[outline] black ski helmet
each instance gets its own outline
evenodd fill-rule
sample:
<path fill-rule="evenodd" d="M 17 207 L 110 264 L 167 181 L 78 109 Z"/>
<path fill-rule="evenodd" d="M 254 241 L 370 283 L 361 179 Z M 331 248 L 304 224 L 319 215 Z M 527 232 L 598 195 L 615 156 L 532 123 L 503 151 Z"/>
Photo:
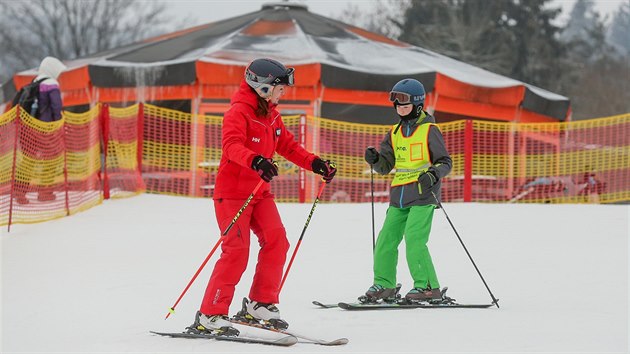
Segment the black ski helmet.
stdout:
<path fill-rule="evenodd" d="M 294 68 L 288 68 L 279 62 L 275 60 L 267 58 L 259 58 L 251 62 L 246 69 L 245 74 L 245 79 L 248 85 L 254 89 L 262 98 L 268 98 L 271 94 L 274 85 L 284 85 L 293 86 L 294 82 Z"/>
<path fill-rule="evenodd" d="M 403 79 L 394 85 L 390 93 L 390 101 L 395 105 L 402 105 L 412 103 L 415 108 L 420 107 L 424 107 L 426 93 L 423 84 L 414 79 Z"/>

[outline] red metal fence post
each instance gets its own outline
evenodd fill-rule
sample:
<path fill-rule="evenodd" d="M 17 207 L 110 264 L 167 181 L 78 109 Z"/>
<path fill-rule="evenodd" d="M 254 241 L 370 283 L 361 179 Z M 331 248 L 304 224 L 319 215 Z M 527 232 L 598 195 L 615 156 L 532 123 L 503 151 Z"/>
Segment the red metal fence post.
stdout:
<path fill-rule="evenodd" d="M 101 127 L 103 147 L 103 193 L 104 199 L 110 199 L 109 181 L 107 165 L 108 146 L 109 136 L 109 127 L 110 123 L 109 110 L 109 104 L 103 104 L 101 114 Z"/>
<path fill-rule="evenodd" d="M 143 154 L 144 128 L 144 104 L 140 101 L 139 105 L 137 121 L 137 167 L 138 171 L 142 176 L 142 158 Z"/>
<path fill-rule="evenodd" d="M 464 202 L 472 202 L 472 185 L 473 181 L 472 177 L 473 153 L 473 121 L 469 119 L 465 121 L 464 138 L 464 175 L 463 196 Z"/>
<path fill-rule="evenodd" d="M 64 177 L 65 204 L 66 212 L 66 216 L 70 216 L 69 201 L 69 192 L 68 177 L 67 160 L 67 156 L 68 148 L 67 150 L 66 131 L 66 121 L 64 116 L 63 118 L 62 133 L 62 137 L 64 157 L 64 165 L 63 169 Z"/>
<path fill-rule="evenodd" d="M 10 232 L 10 228 L 12 220 L 13 201 L 15 192 L 16 176 L 16 169 L 17 147 L 17 143 L 19 138 L 20 130 L 20 108 L 19 104 L 16 109 L 16 127 L 14 143 L 14 150 L 12 166 L 11 187 L 9 210 L 9 215 L 7 232 Z"/>

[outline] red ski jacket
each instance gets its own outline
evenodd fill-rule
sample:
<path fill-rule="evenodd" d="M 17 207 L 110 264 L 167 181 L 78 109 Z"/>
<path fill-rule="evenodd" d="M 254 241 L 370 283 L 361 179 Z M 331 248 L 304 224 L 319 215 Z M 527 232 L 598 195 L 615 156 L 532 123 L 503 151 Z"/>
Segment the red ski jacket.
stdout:
<path fill-rule="evenodd" d="M 215 184 L 214 199 L 247 199 L 261 178 L 251 166 L 255 156 L 260 155 L 266 158 L 273 158 L 276 152 L 302 168 L 312 171 L 311 165 L 316 156 L 303 148 L 294 140 L 294 135 L 285 128 L 279 112 L 275 109 L 275 105 L 270 105 L 271 111 L 267 117 L 256 115 L 255 111 L 258 104 L 257 95 L 243 79 L 238 91 L 232 96 L 230 109 L 224 114 L 222 133 L 222 155 Z M 254 198 L 261 198 L 270 196 L 270 183 L 264 183 Z"/>

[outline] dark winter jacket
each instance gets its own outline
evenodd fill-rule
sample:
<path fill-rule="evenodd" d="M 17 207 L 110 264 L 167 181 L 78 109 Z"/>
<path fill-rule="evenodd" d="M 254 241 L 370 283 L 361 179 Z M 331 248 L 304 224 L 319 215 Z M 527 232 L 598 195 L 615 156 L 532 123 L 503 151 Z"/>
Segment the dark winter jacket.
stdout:
<path fill-rule="evenodd" d="M 396 207 L 401 208 L 419 205 L 437 204 L 431 192 L 434 192 L 439 200 L 441 197 L 441 180 L 450 173 L 452 166 L 452 160 L 447 151 L 445 145 L 441 132 L 437 127 L 433 126 L 429 129 L 428 140 L 428 147 L 430 154 L 430 159 L 432 166 L 428 168 L 438 177 L 438 182 L 430 189 L 420 194 L 417 182 L 400 186 L 391 187 L 390 196 L 390 205 Z M 395 157 L 391 139 L 391 129 L 385 136 L 380 145 L 380 156 L 378 161 L 374 165 L 375 171 L 384 175 L 390 173 L 395 165 Z M 429 123 L 435 123 L 435 118 L 424 111 L 420 118 L 402 122 L 399 128 L 405 137 L 412 135 L 417 128 L 422 124 Z"/>
<path fill-rule="evenodd" d="M 34 80 L 38 80 L 46 78 L 39 86 L 38 106 L 39 120 L 46 122 L 58 121 L 62 116 L 62 103 L 61 94 L 58 81 L 57 80 L 62 71 L 66 69 L 65 65 L 55 58 L 51 57 L 47 57 L 42 60 L 39 69 L 39 74 Z"/>
<path fill-rule="evenodd" d="M 296 142 L 292 133 L 286 129 L 279 112 L 275 109 L 275 105 L 270 105 L 270 113 L 265 117 L 256 115 L 255 111 L 258 104 L 258 96 L 252 88 L 243 80 L 238 91 L 232 96 L 230 109 L 224 114 L 222 133 L 222 155 L 217 176 L 214 199 L 246 199 L 261 179 L 257 172 L 251 168 L 254 157 L 258 155 L 268 158 L 273 158 L 276 152 L 302 168 L 312 171 L 311 165 L 316 156 L 303 148 Z M 264 183 L 255 198 L 270 196 L 270 183 Z"/>

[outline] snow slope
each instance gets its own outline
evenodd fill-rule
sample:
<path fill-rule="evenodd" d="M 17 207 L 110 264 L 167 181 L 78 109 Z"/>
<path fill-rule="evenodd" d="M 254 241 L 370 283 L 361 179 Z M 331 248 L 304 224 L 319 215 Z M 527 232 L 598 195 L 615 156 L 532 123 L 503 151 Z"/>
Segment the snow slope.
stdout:
<path fill-rule="evenodd" d="M 289 348 L 198 340 L 172 339 L 149 335 L 149 330 L 180 331 L 192 322 L 217 255 L 214 256 L 167 321 L 163 318 L 217 240 L 219 234 L 210 200 L 148 195 L 109 202 L 74 216 L 40 224 L 14 225 L 9 235 L 4 227 L 1 237 L 2 312 L 1 352 L 46 352 L 231 353 L 321 353 L 415 353 L 444 352 L 453 353 L 628 352 L 629 206 L 563 205 L 445 204 L 445 208 L 495 296 L 500 299 L 501 309 L 444 309 L 367 312 L 349 312 L 337 309 L 316 309 L 311 300 L 326 302 L 352 301 L 371 285 L 371 264 L 372 238 L 370 204 L 318 204 L 282 293 L 280 309 L 294 331 L 330 339 L 347 336 L 349 345 L 332 348 L 300 343 Z M 463 303 L 487 303 L 491 299 L 441 210 L 436 210 L 430 246 L 442 285 L 449 286 L 449 294 Z M 280 210 L 293 248 L 302 230 L 311 205 L 280 204 Z M 230 312 L 237 312 L 242 297 L 247 295 L 258 247 L 253 241 L 249 267 L 240 283 Z M 412 285 L 401 245 L 398 273 L 405 293 Z M 376 229 L 380 229 L 387 205 L 376 204 Z"/>

